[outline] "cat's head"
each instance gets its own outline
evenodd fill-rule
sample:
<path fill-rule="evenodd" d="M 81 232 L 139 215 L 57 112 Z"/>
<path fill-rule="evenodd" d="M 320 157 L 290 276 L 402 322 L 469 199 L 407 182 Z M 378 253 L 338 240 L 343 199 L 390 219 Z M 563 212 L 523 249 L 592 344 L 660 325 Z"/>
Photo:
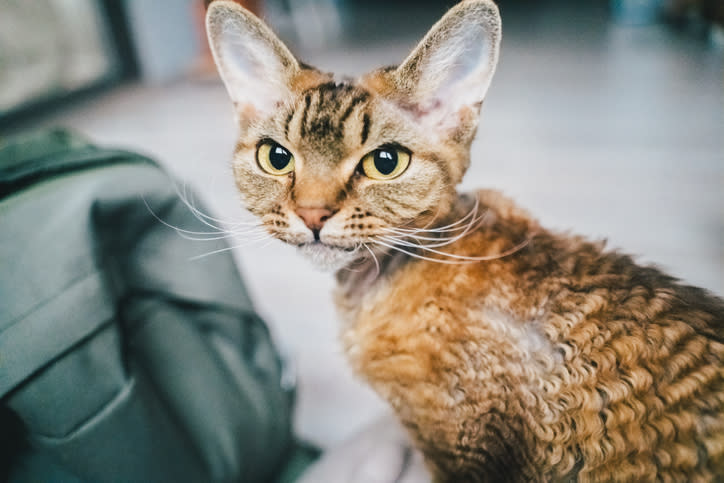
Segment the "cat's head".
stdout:
<path fill-rule="evenodd" d="M 385 247 L 380 241 L 393 230 L 427 225 L 445 217 L 455 196 L 455 190 L 469 164 L 470 145 L 476 132 L 479 111 L 497 64 L 501 27 L 497 8 L 491 0 L 465 0 L 450 10 L 430 31 L 399 67 L 379 69 L 353 81 L 337 82 L 329 75 L 300 63 L 264 23 L 232 1 L 215 1 L 207 12 L 207 29 L 214 58 L 235 107 L 240 133 L 233 161 L 234 178 L 248 209 L 261 218 L 263 224 L 275 237 L 298 247 L 320 265 L 337 269 L 365 253 L 364 247 Z"/>

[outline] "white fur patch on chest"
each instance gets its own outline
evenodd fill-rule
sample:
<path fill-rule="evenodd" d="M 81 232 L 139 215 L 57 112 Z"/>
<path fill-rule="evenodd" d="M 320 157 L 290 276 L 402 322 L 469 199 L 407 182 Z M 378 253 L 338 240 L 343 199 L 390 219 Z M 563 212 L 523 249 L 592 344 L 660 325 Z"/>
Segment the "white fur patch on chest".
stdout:
<path fill-rule="evenodd" d="M 562 356 L 553 346 L 544 332 L 540 320 L 536 317 L 522 319 L 515 316 L 509 311 L 493 306 L 485 306 L 479 311 L 480 324 L 497 335 L 495 339 L 509 344 L 519 358 L 519 362 L 532 362 L 547 367 L 564 362 Z"/>

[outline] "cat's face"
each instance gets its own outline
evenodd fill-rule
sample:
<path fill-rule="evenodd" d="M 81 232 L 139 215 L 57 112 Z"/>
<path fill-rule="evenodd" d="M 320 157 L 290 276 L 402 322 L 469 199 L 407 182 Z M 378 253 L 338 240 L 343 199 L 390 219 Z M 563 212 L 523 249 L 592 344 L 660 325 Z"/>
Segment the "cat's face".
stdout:
<path fill-rule="evenodd" d="M 443 18 L 400 67 L 377 70 L 355 81 L 335 82 L 331 76 L 301 65 L 260 21 L 233 2 L 213 2 L 206 17 L 211 44 L 221 75 L 234 102 L 241 131 L 233 161 L 234 178 L 246 205 L 275 237 L 298 247 L 316 263 L 324 268 L 341 268 L 370 250 L 385 249 L 385 239 L 397 230 L 427 225 L 444 217 L 469 162 L 469 147 L 476 131 L 478 112 L 496 64 L 500 31 L 497 9 L 490 1 L 464 1 Z"/>

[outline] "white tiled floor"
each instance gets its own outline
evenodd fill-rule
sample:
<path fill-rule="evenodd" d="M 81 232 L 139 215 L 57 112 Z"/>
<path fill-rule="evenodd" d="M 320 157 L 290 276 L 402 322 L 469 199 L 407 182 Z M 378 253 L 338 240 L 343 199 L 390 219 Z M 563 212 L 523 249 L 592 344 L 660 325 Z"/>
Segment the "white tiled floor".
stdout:
<path fill-rule="evenodd" d="M 517 11 L 503 8 L 505 31 L 500 68 L 483 110 L 483 121 L 473 151 L 473 163 L 462 188 L 491 187 L 502 189 L 536 214 L 546 225 L 611 240 L 610 245 L 638 255 L 643 262 L 653 262 L 689 282 L 724 294 L 724 92 L 722 81 L 723 55 L 689 34 L 674 32 L 663 26 L 628 28 L 608 24 L 602 10 L 576 11 L 564 6 Z M 297 423 L 299 433 L 325 446 L 340 440 L 384 410 L 384 406 L 347 368 L 338 343 L 335 315 L 330 300 L 331 276 L 315 272 L 289 248 L 276 243 L 263 247 L 252 246 L 236 252 L 254 299 L 280 341 L 297 359 L 301 384 Z M 123 146 L 151 154 L 196 188 L 219 216 L 234 219 L 241 216 L 227 167 L 235 135 L 229 105 L 221 84 L 184 82 L 160 87 L 125 87 L 50 119 L 81 130 L 100 143 Z M 435 15 L 429 13 L 415 18 L 402 37 L 371 40 L 359 28 L 357 47 L 347 43 L 325 51 L 307 52 L 304 60 L 324 68 L 354 74 L 374 66 L 399 62 Z"/>

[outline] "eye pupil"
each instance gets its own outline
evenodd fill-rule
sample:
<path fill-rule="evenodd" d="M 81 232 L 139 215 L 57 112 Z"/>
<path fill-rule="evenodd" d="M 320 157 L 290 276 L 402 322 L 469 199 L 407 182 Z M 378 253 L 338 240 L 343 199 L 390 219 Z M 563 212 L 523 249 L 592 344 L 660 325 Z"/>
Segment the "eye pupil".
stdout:
<path fill-rule="evenodd" d="M 397 153 L 393 151 L 383 150 L 377 150 L 374 155 L 374 163 L 375 167 L 380 173 L 384 175 L 388 175 L 394 171 L 397 166 L 398 162 L 398 157 Z"/>
<path fill-rule="evenodd" d="M 409 165 L 411 156 L 410 152 L 401 147 L 391 146 L 382 146 L 368 153 L 362 159 L 358 168 L 359 173 L 373 180 L 384 181 L 395 179 L 403 173 Z"/>
<path fill-rule="evenodd" d="M 269 160 L 272 166 L 277 170 L 281 170 L 287 167 L 291 160 L 291 153 L 281 146 L 279 145 L 274 145 L 269 154 Z"/>

